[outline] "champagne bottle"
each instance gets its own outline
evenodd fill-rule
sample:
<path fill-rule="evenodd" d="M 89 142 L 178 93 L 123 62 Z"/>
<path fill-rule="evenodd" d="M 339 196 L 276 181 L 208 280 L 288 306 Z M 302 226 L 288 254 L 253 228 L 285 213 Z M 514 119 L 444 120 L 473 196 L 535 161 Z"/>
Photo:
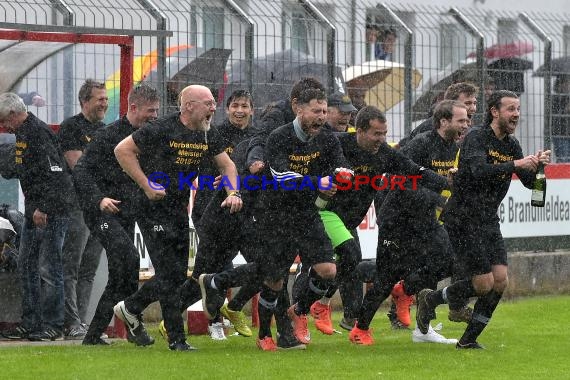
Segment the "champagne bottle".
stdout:
<path fill-rule="evenodd" d="M 544 166 L 541 162 L 538 167 L 533 185 L 531 199 L 531 205 L 535 207 L 544 207 L 545 203 L 546 191 L 546 178 L 544 170 Z"/>
<path fill-rule="evenodd" d="M 344 168 L 336 168 L 333 177 L 333 183 L 338 185 L 338 178 L 339 176 L 348 180 L 352 179 L 354 174 L 352 170 Z M 323 193 L 319 193 L 315 201 L 316 207 L 320 210 L 325 210 L 331 198 Z"/>

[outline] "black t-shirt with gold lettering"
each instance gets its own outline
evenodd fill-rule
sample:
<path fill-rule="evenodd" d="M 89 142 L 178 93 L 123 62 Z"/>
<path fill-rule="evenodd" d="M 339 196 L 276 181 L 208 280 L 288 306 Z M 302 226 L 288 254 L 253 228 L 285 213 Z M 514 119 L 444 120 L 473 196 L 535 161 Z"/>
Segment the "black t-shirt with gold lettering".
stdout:
<path fill-rule="evenodd" d="M 411 182 L 407 181 L 406 191 L 391 191 L 387 193 L 381 209 L 378 214 L 382 227 L 389 229 L 395 229 L 409 233 L 426 233 L 439 226 L 435 214 L 437 206 L 443 206 L 444 200 L 439 191 L 430 189 L 419 184 L 415 190 L 409 186 Z M 401 152 L 417 164 L 438 174 L 445 181 L 449 169 L 453 167 L 458 149 L 456 141 L 447 141 L 440 136 L 435 129 L 417 135 L 402 148 Z"/>
<path fill-rule="evenodd" d="M 244 129 L 241 129 L 232 125 L 226 117 L 223 123 L 218 126 L 211 128 L 217 130 L 222 139 L 224 145 L 224 149 L 228 155 L 231 155 L 234 149 L 239 143 L 252 137 L 254 133 L 254 127 L 251 125 Z M 197 224 L 208 204 L 217 190 L 211 190 L 208 184 L 212 184 L 209 177 L 204 185 L 199 184 L 194 200 L 192 211 L 192 219 L 195 225 Z M 212 159 L 205 159 L 200 170 L 200 174 L 215 177 L 220 174 Z"/>
<path fill-rule="evenodd" d="M 465 138 L 460 154 L 458 171 L 454 178 L 454 183 L 451 197 L 444 212 L 444 218 L 446 225 L 468 221 L 474 221 L 482 223 L 498 220 L 497 211 L 510 186 L 512 174 L 516 173 L 525 187 L 531 188 L 534 178 L 534 173 L 526 170 L 515 170 L 514 161 L 523 158 L 522 150 L 518 141 L 514 136 L 508 135 L 502 140 L 498 139 L 490 126 L 486 125 L 482 127 L 473 127 Z"/>
<path fill-rule="evenodd" d="M 265 149 L 265 155 L 269 166 L 270 176 L 267 182 L 271 181 L 271 176 L 278 184 L 278 188 L 274 191 L 272 185 L 263 186 L 263 205 L 268 212 L 284 214 L 294 218 L 299 213 L 308 213 L 317 216 L 317 208 L 314 203 L 319 191 L 319 177 L 333 175 L 335 168 L 348 166 L 343 154 L 339 141 L 331 132 L 322 129 L 319 134 L 305 142 L 298 138 L 295 132 L 293 123 L 289 123 L 278 128 L 269 135 Z"/>
<path fill-rule="evenodd" d="M 151 212 L 187 211 L 190 196 L 191 184 L 198 174 L 204 159 L 218 155 L 224 151 L 225 146 L 219 134 L 215 129 L 211 129 L 207 132 L 190 130 L 179 121 L 179 113 L 174 113 L 163 117 L 141 128 L 132 134 L 133 141 L 141 151 L 139 161 L 142 169 L 150 181 L 154 179 L 166 187 L 166 197 L 161 201 L 149 203 Z"/>

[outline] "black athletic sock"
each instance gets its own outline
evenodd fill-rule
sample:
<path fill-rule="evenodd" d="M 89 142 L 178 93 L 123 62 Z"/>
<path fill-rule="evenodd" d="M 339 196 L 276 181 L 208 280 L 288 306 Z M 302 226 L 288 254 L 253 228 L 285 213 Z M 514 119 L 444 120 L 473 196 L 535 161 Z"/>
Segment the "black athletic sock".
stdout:
<path fill-rule="evenodd" d="M 367 330 L 376 312 L 382 303 L 391 293 L 393 287 L 393 283 L 382 283 L 377 280 L 370 289 L 369 288 L 364 297 L 358 318 L 357 327 L 360 329 Z"/>
<path fill-rule="evenodd" d="M 287 311 L 290 306 L 289 296 L 286 285 L 284 285 L 283 289 L 280 291 L 276 308 L 274 309 L 274 313 L 275 317 L 277 330 L 280 335 L 292 337 L 293 335 L 291 321 L 287 315 Z"/>
<path fill-rule="evenodd" d="M 464 300 L 476 295 L 475 290 L 473 287 L 471 279 L 465 279 L 454 283 L 443 289 L 432 292 L 427 298 L 428 305 L 434 308 L 439 305 L 447 302 L 452 310 L 458 304 L 460 309 L 464 303 Z"/>
<path fill-rule="evenodd" d="M 498 305 L 503 293 L 499 293 L 492 289 L 490 292 L 483 296 L 478 298 L 474 306 L 472 318 L 467 327 L 466 330 L 460 340 L 461 344 L 476 342 L 477 339 L 487 325 L 494 311 Z"/>
<path fill-rule="evenodd" d="M 261 291 L 261 286 L 256 282 L 249 282 L 244 284 L 228 303 L 228 308 L 233 311 L 241 311 L 247 302 L 256 294 Z"/>
<path fill-rule="evenodd" d="M 308 287 L 309 281 L 308 268 L 300 263 L 300 271 L 295 275 L 291 293 L 291 297 L 293 301 L 293 303 L 297 303 L 307 287 Z"/>
<path fill-rule="evenodd" d="M 201 299 L 201 292 L 200 287 L 197 282 L 192 279 L 187 279 L 183 284 L 178 290 L 179 294 L 179 302 L 178 309 L 182 312 L 190 306 L 196 302 Z"/>
<path fill-rule="evenodd" d="M 329 286 L 332 282 L 331 280 L 326 280 L 319 276 L 313 268 L 310 268 L 309 273 L 309 283 L 307 287 L 300 293 L 299 298 L 297 302 L 296 310 L 295 310 L 298 315 L 309 314 L 311 304 L 326 294 Z"/>
<path fill-rule="evenodd" d="M 259 325 L 259 331 L 258 335 L 260 339 L 262 339 L 268 336 L 271 337 L 271 320 L 274 312 L 278 303 L 279 292 L 277 292 L 263 285 L 263 288 L 260 294 L 258 307 Z"/>

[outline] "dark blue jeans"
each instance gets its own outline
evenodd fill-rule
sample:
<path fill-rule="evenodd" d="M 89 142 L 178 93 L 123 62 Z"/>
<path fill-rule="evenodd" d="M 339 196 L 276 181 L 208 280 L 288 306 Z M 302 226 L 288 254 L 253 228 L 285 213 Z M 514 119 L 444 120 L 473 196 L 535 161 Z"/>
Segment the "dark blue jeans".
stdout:
<path fill-rule="evenodd" d="M 36 227 L 30 218 L 26 218 L 23 228 L 18 261 L 18 269 L 20 276 L 22 288 L 22 325 L 32 331 L 38 331 L 49 327 L 61 331 L 63 327 L 64 317 L 64 295 L 63 278 L 62 247 L 68 226 L 69 218 L 65 216 L 48 216 L 47 226 L 43 228 Z"/>

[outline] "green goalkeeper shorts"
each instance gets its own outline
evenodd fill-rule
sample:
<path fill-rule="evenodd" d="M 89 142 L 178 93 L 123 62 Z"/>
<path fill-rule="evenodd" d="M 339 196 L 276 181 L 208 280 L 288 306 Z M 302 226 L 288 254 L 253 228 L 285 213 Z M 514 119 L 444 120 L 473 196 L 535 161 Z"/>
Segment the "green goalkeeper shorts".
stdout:
<path fill-rule="evenodd" d="M 331 241 L 333 248 L 335 248 L 339 246 L 343 243 L 353 238 L 352 234 L 351 234 L 337 214 L 331 211 L 325 211 L 319 211 L 320 216 L 325 228 L 326 233 Z"/>

